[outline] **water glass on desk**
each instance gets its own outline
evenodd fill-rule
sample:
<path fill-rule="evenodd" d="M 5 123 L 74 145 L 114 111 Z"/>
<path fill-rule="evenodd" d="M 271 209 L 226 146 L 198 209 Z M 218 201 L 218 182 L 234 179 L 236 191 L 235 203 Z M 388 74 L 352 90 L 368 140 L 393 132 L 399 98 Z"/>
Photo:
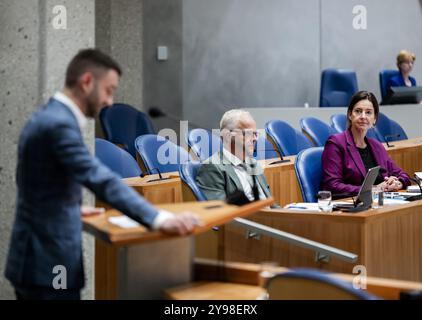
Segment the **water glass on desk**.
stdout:
<path fill-rule="evenodd" d="M 330 191 L 319 191 L 318 194 L 318 208 L 324 212 L 332 212 L 332 196 Z"/>
<path fill-rule="evenodd" d="M 376 209 L 383 205 L 382 204 L 383 200 L 382 201 L 383 195 L 383 190 L 380 186 L 374 185 L 372 188 L 372 208 L 375 209 Z"/>

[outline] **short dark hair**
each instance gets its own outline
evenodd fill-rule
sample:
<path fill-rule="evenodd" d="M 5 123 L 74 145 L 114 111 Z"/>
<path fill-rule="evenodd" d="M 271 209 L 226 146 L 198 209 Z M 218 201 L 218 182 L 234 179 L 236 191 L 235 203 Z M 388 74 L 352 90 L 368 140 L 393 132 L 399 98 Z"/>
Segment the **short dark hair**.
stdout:
<path fill-rule="evenodd" d="M 364 100 L 369 100 L 372 104 L 374 109 L 375 119 L 376 120 L 378 119 L 379 111 L 379 105 L 377 100 L 375 96 L 372 92 L 364 91 L 360 91 L 358 92 L 352 96 L 350 103 L 347 110 L 347 128 L 350 128 L 351 122 L 350 124 L 349 116 L 352 112 L 354 107 L 359 101 Z"/>
<path fill-rule="evenodd" d="M 122 71 L 118 63 L 109 56 L 97 49 L 83 49 L 72 59 L 67 68 L 65 82 L 65 86 L 69 88 L 76 86 L 77 81 L 82 74 L 88 71 L 94 72 L 99 70 L 106 71 L 111 69 L 116 71 L 121 77 Z"/>

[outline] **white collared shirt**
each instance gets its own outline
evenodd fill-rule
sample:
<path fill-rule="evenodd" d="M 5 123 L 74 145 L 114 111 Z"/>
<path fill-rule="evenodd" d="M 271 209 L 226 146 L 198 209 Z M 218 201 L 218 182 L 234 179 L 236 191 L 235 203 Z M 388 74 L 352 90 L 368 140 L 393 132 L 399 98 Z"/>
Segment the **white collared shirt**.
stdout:
<path fill-rule="evenodd" d="M 229 151 L 223 147 L 223 153 L 225 158 L 230 161 L 237 176 L 242 186 L 244 192 L 250 201 L 254 201 L 253 189 L 252 191 L 253 181 L 253 177 L 246 171 L 244 167 L 241 166 L 243 162 L 237 157 Z M 261 200 L 265 199 L 267 198 L 260 184 L 257 182 L 259 192 L 259 196 Z"/>
<path fill-rule="evenodd" d="M 81 131 L 82 132 L 86 125 L 87 121 L 87 119 L 78 106 L 67 96 L 64 93 L 60 92 L 56 92 L 53 98 L 58 101 L 62 103 L 67 107 L 68 107 L 73 114 L 75 116 Z"/>

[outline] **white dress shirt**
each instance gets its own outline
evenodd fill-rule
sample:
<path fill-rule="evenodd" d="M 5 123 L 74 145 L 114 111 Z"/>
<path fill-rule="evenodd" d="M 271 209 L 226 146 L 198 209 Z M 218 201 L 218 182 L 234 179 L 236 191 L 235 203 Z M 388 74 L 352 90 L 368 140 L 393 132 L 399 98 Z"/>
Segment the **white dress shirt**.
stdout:
<path fill-rule="evenodd" d="M 223 147 L 223 153 L 225 158 L 230 161 L 233 166 L 235 172 L 242 186 L 244 192 L 247 197 L 251 201 L 255 200 L 252 187 L 254 183 L 252 175 L 248 173 L 242 165 L 243 163 L 241 160 L 229 151 Z M 260 200 L 266 199 L 267 198 L 261 186 L 257 180 L 257 184 L 259 192 L 259 196 Z M 259 166 L 258 162 L 256 166 Z M 251 162 L 255 160 L 250 160 Z"/>

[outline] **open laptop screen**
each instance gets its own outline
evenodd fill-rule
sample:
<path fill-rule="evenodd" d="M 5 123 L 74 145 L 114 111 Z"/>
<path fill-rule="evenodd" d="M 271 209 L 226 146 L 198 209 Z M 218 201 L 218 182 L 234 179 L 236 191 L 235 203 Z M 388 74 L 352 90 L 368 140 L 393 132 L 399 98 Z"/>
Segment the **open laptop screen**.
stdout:
<path fill-rule="evenodd" d="M 359 210 L 349 210 L 352 211 L 360 211 L 365 210 L 371 207 L 372 201 L 372 187 L 375 182 L 380 170 L 380 166 L 377 166 L 369 169 L 361 186 L 358 194 L 357 199 L 354 204 L 347 205 L 343 204 L 336 205 L 334 202 L 334 207 L 337 209 L 345 210 L 354 208 Z"/>

